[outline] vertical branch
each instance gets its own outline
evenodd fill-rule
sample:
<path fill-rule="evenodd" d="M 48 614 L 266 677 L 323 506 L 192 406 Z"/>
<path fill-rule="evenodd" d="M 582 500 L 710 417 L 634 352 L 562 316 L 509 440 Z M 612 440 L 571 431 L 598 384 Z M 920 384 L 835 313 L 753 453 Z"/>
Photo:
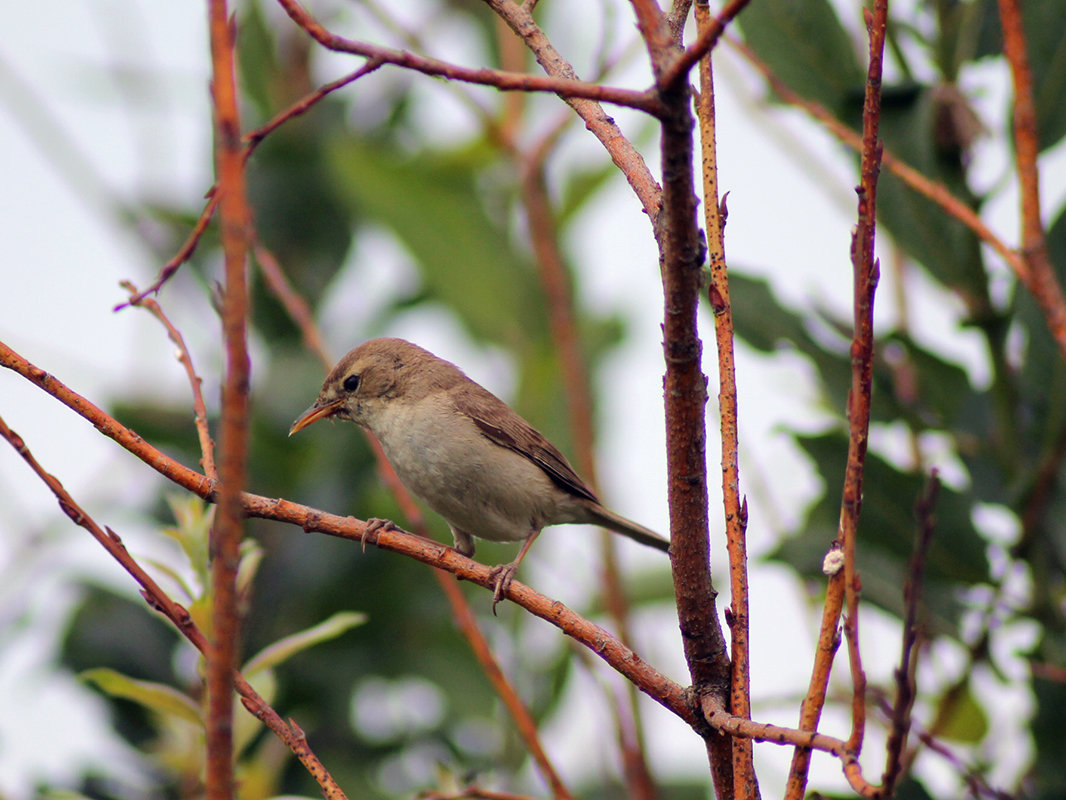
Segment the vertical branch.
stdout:
<path fill-rule="evenodd" d="M 1039 171 L 1037 161 L 1039 150 L 1038 124 L 1021 9 L 1020 0 L 999 0 L 999 10 L 1004 39 L 1004 52 L 1011 68 L 1014 96 L 1012 120 L 1016 170 L 1018 174 L 1021 207 L 1022 253 L 1028 267 L 1027 284 L 1041 308 L 1061 353 L 1066 359 L 1066 302 L 1052 266 L 1043 226 L 1039 193 Z"/>
<path fill-rule="evenodd" d="M 807 692 L 801 705 L 799 720 L 797 726 L 800 730 L 814 732 L 817 728 L 825 702 L 832 664 L 840 644 L 838 625 L 844 602 L 844 571 L 837 566 L 830 570 L 819 637 L 815 653 L 815 663 Z M 801 800 L 805 794 L 812 750 L 808 747 L 797 747 L 794 752 L 786 785 L 785 800 Z M 839 551 L 835 546 L 827 559 L 839 557 Z"/>
<path fill-rule="evenodd" d="M 699 703 L 706 695 L 726 707 L 730 680 L 730 666 L 716 609 L 716 595 L 710 575 L 705 412 L 707 397 L 706 378 L 701 369 L 702 344 L 696 327 L 702 253 L 696 221 L 693 164 L 693 120 L 687 79 L 659 90 L 667 110 L 662 120 L 663 230 L 660 253 L 665 303 L 663 332 L 666 369 L 664 380 L 667 450 L 668 492 L 671 534 L 671 558 L 676 603 L 685 656 Z M 733 796 L 732 753 L 729 737 L 711 733 L 707 740 L 715 788 L 719 799 Z"/>
<path fill-rule="evenodd" d="M 843 542 L 846 610 L 845 628 L 853 685 L 852 712 L 852 732 L 848 742 L 849 749 L 857 754 L 861 751 L 865 728 L 865 702 L 866 680 L 860 659 L 858 613 L 859 576 L 856 569 L 855 556 L 858 520 L 861 510 L 862 488 L 869 427 L 873 364 L 873 315 L 874 297 L 879 277 L 879 265 L 874 256 L 876 221 L 876 195 L 881 157 L 879 126 L 883 56 L 887 19 L 888 0 L 875 0 L 873 12 L 865 14 L 869 40 L 869 64 L 863 110 L 863 144 L 861 154 L 858 223 L 852 239 L 852 260 L 854 275 L 854 330 L 851 348 L 852 378 L 848 407 L 849 429 L 849 448 L 840 519 L 840 536 Z"/>
<path fill-rule="evenodd" d="M 853 723 L 847 749 L 857 756 L 861 749 L 865 723 L 865 677 L 861 663 L 858 638 L 858 601 L 859 577 L 855 568 L 855 542 L 861 503 L 863 475 L 869 425 L 873 358 L 873 302 L 880 268 L 874 258 L 876 194 L 882 148 L 878 133 L 883 52 L 887 17 L 887 0 L 876 0 L 872 14 L 866 14 L 870 57 L 863 111 L 858 223 L 852 239 L 851 252 L 854 275 L 854 330 L 851 348 L 852 380 L 848 401 L 849 445 L 838 537 L 823 567 L 829 578 L 812 678 L 801 708 L 799 729 L 815 731 L 823 707 L 833 660 L 840 643 L 838 625 L 844 604 L 847 608 L 845 626 L 853 685 L 852 711 Z M 805 793 L 811 750 L 797 747 L 792 760 L 786 788 L 786 799 L 797 800 Z"/>
<path fill-rule="evenodd" d="M 940 485 L 938 474 L 934 468 L 926 488 L 915 504 L 919 526 L 904 588 L 905 613 L 900 661 L 894 675 L 896 683 L 896 695 L 890 711 L 891 723 L 886 749 L 886 764 L 882 782 L 885 795 L 890 797 L 899 778 L 903 773 L 905 762 L 902 758 L 911 724 L 911 712 L 916 695 L 917 641 L 918 615 L 923 571 L 935 526 L 934 512 Z"/>
<path fill-rule="evenodd" d="M 727 268 L 724 249 L 725 206 L 718 201 L 713 69 L 709 52 L 699 62 L 700 94 L 696 105 L 702 146 L 704 214 L 710 269 L 709 299 L 713 310 L 718 358 L 722 486 L 727 544 L 730 566 L 731 603 L 729 619 L 732 671 L 730 698 L 730 709 L 733 716 L 750 719 L 749 626 L 746 541 L 747 505 L 741 499 L 739 484 L 738 400 L 735 377 L 734 337 Z M 732 744 L 734 790 L 736 799 L 757 797 L 751 739 L 736 737 Z M 698 0 L 695 5 L 695 15 L 700 35 L 712 22 L 707 2 Z"/>
<path fill-rule="evenodd" d="M 207 662 L 208 686 L 208 711 L 206 792 L 209 800 L 222 800 L 233 797 L 233 671 L 236 665 L 239 622 L 236 582 L 243 518 L 241 494 L 246 462 L 249 372 L 246 333 L 247 302 L 246 263 L 250 215 L 245 197 L 242 148 L 240 132 L 234 58 L 234 33 L 224 0 L 209 0 L 210 38 L 212 61 L 212 96 L 215 126 L 215 162 L 218 184 L 221 237 L 225 261 L 225 286 L 222 304 L 222 321 L 227 370 L 222 391 L 218 510 L 211 534 L 212 572 L 212 641 Z"/>

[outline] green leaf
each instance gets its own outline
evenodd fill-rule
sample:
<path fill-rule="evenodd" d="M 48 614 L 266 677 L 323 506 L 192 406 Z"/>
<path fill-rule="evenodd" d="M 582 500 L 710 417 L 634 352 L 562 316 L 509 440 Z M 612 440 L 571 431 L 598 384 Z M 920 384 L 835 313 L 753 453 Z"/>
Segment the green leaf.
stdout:
<path fill-rule="evenodd" d="M 747 6 L 738 19 L 745 41 L 782 81 L 803 97 L 817 101 L 835 112 L 841 111 L 849 97 L 861 97 L 865 78 L 856 54 L 856 48 L 837 16 L 831 3 L 826 0 L 760 0 Z"/>
<path fill-rule="evenodd" d="M 800 343 L 809 339 L 806 326 L 801 316 L 779 302 L 766 279 L 736 272 L 731 270 L 729 276 L 729 292 L 735 331 L 738 336 L 753 347 L 763 352 L 772 353 L 782 343 L 788 343 L 800 348 Z"/>
<path fill-rule="evenodd" d="M 242 672 L 249 680 L 260 671 L 272 669 L 293 655 L 317 644 L 337 637 L 353 627 L 365 623 L 367 618 L 365 614 L 354 612 L 339 612 L 328 619 L 312 627 L 286 637 L 263 649 L 244 665 Z"/>
<path fill-rule="evenodd" d="M 986 281 L 979 246 L 974 234 L 963 224 L 943 211 L 937 204 L 919 195 L 888 171 L 883 170 L 878 185 L 877 208 L 879 223 L 890 232 L 894 241 L 944 286 L 969 292 Z M 938 150 L 935 133 L 942 113 L 941 101 L 931 88 L 912 86 L 886 87 L 882 106 L 881 133 L 887 149 L 904 162 L 932 180 L 941 182 L 955 195 L 973 206 L 977 204 L 964 179 L 957 150 Z"/>
<path fill-rule="evenodd" d="M 239 25 L 240 34 L 237 38 L 239 53 L 237 64 L 240 71 L 241 87 L 244 97 L 252 101 L 259 116 L 264 119 L 276 110 L 274 83 L 281 74 L 275 49 L 275 39 L 258 2 L 252 2 L 244 6 Z"/>
<path fill-rule="evenodd" d="M 967 427 L 964 416 L 974 411 L 971 405 L 975 393 L 965 370 L 922 347 L 905 335 L 893 334 L 878 343 L 875 354 L 873 420 L 889 422 L 904 418 L 915 430 L 936 429 L 957 431 Z M 986 416 L 979 418 L 982 424 L 987 422 Z"/>
<path fill-rule="evenodd" d="M 938 731 L 938 737 L 966 744 L 978 744 L 988 732 L 989 726 L 987 715 L 972 693 L 971 687 L 968 682 L 952 707 L 951 712 L 944 724 Z"/>
<path fill-rule="evenodd" d="M 166 500 L 177 522 L 177 526 L 163 527 L 163 533 L 179 543 L 190 565 L 195 570 L 202 589 L 210 585 L 209 572 L 209 536 L 214 514 L 214 506 L 209 506 L 198 497 L 191 495 L 168 495 Z"/>
<path fill-rule="evenodd" d="M 183 719 L 198 726 L 203 725 L 200 709 L 190 698 L 170 686 L 156 682 L 133 679 L 115 670 L 107 668 L 97 668 L 80 672 L 78 679 L 93 684 L 109 695 L 133 701 L 148 709 L 166 716 Z"/>
<path fill-rule="evenodd" d="M 406 158 L 352 138 L 334 142 L 329 154 L 339 189 L 358 211 L 390 229 L 410 252 L 419 267 L 427 300 L 438 300 L 452 309 L 476 337 L 511 345 L 529 338 L 529 330 L 543 329 L 542 303 L 532 299 L 543 295 L 527 260 L 511 246 L 506 213 L 490 216 L 468 156 L 420 153 Z"/>

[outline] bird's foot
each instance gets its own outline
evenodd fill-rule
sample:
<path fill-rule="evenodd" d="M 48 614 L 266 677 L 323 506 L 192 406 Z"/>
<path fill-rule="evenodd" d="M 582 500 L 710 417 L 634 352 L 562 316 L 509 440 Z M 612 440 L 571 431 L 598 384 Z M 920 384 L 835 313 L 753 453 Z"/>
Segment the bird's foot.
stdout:
<path fill-rule="evenodd" d="M 399 530 L 398 526 L 391 520 L 378 518 L 369 518 L 367 521 L 360 539 L 362 547 L 362 550 L 365 554 L 367 538 L 378 533 L 383 530 L 388 531 L 395 530 Z"/>
<path fill-rule="evenodd" d="M 494 582 L 494 589 L 492 607 L 493 614 L 496 615 L 496 607 L 508 590 L 517 570 L 518 566 L 518 562 L 510 562 L 512 563 L 498 565 L 491 570 L 490 577 Z"/>

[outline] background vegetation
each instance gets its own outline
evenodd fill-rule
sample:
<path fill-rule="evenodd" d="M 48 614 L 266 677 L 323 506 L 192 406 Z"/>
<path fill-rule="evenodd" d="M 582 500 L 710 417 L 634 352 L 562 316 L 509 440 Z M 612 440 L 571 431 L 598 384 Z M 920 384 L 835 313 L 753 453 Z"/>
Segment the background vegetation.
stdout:
<path fill-rule="evenodd" d="M 1024 4 L 1025 52 L 1031 69 L 1036 128 L 1013 128 L 1011 97 L 989 104 L 1009 73 L 997 3 L 929 1 L 891 7 L 880 123 L 886 155 L 877 201 L 882 287 L 872 366 L 871 449 L 867 455 L 856 561 L 873 652 L 866 651 L 871 740 L 862 759 L 868 781 L 878 783 L 892 718 L 913 713 L 909 739 L 899 744 L 896 796 L 1060 797 L 1063 793 L 1061 708 L 1066 700 L 1066 586 L 1064 348 L 1053 295 L 1035 279 L 1043 253 L 1060 285 L 1066 264 L 1066 223 L 1058 196 L 1017 223 L 998 212 L 1033 189 L 1011 146 L 1022 140 L 1049 154 L 1066 133 L 1061 1 Z M 595 420 L 606 439 L 639 440 L 664 423 L 628 409 L 617 385 L 600 379 L 639 340 L 658 343 L 662 301 L 653 228 L 636 210 L 619 171 L 572 112 L 552 94 L 514 94 L 383 65 L 322 98 L 265 136 L 247 161 L 247 194 L 255 227 L 249 309 L 253 378 L 246 488 L 341 515 L 390 518 L 413 530 L 420 524 L 382 479 L 372 446 L 355 431 L 325 426 L 289 441 L 287 427 L 313 396 L 327 362 L 358 341 L 381 334 L 406 334 L 444 355 L 468 353 L 477 370 L 592 476 Z M 483 632 L 561 769 L 556 784 L 537 765 L 424 563 L 264 519 L 249 519 L 240 577 L 244 674 L 277 711 L 307 732 L 314 752 L 349 797 L 444 796 L 706 796 L 707 764 L 697 748 L 680 765 L 660 743 L 699 738 L 554 629 L 509 603 L 493 618 L 483 589 L 461 585 Z M 796 407 L 781 463 L 742 460 L 741 482 L 760 560 L 794 576 L 785 606 L 806 595 L 811 628 L 769 657 L 808 670 L 826 584 L 822 561 L 838 530 L 849 438 L 853 320 L 837 300 L 852 278 L 843 240 L 810 243 L 826 296 L 789 283 L 789 264 L 730 263 L 730 299 L 740 355 L 740 419 L 747 403 Z M 2 788 L 15 796 L 71 789 L 91 797 L 196 797 L 204 790 L 203 678 L 190 645 L 137 595 L 89 572 L 62 632 L 58 662 L 106 700 L 115 735 L 139 752 L 132 769 L 97 760 L 76 776 Z M 867 46 L 858 4 L 756 0 L 741 12 L 716 51 L 730 65 L 725 77 L 768 102 L 749 113 L 783 120 L 784 157 L 802 163 L 830 137 L 861 128 Z M 646 660 L 683 680 L 673 583 L 667 562 L 561 529 L 543 536 L 521 578 L 627 638 Z M 367 3 L 307 5 L 323 25 L 356 39 L 473 66 L 541 74 L 525 46 L 486 4 L 443 2 L 412 9 Z M 242 132 L 256 129 L 365 60 L 328 53 L 266 0 L 247 0 L 234 7 Z M 212 594 L 208 562 L 209 508 L 171 484 L 155 478 L 136 490 L 110 485 L 91 513 L 123 534 L 119 521 L 151 530 L 143 564 L 209 633 Z M 653 78 L 633 15 L 649 3 L 608 3 L 579 10 L 545 1 L 534 10 L 538 23 L 584 78 L 643 89 Z M 213 223 L 157 298 L 188 339 L 217 432 L 223 351 L 214 332 L 225 280 L 218 228 Z M 173 366 L 164 393 L 141 386 L 89 399 L 171 457 L 194 468 L 203 455 L 179 367 Z M 132 279 L 143 290 L 187 240 L 204 207 L 196 193 L 134 196 L 106 204 L 105 213 L 149 253 Z M 240 797 L 316 794 L 316 782 L 280 741 L 237 708 Z M 765 691 L 757 657 L 753 666 L 754 719 L 793 728 L 807 678 Z M 732 226 L 773 238 L 792 224 L 724 182 Z M 665 524 L 661 461 L 654 470 L 600 465 L 619 499 L 638 483 Z M 630 109 L 616 112 L 624 132 L 661 181 L 656 120 Z M 764 795 L 785 792 L 788 749 L 765 743 L 755 751 Z M 846 732 L 852 699 L 846 658 L 840 657 L 825 719 Z M 767 399 L 743 375 L 784 363 L 800 389 Z M 715 586 L 730 600 L 717 498 L 710 511 Z M 760 597 L 753 581 L 753 637 L 775 640 L 775 598 Z M 809 166 L 829 196 L 859 183 L 857 154 L 851 174 Z M 3 340 L 49 372 L 47 356 L 0 322 Z M 804 196 L 782 179 L 766 207 L 803 210 Z M 631 260 L 609 243 L 640 225 L 647 243 Z M 812 788 L 851 796 L 835 765 L 817 773 Z M 91 194 L 59 146 L 42 141 L 73 186 Z M 6 388 L 23 379 L 5 373 L 0 416 L 20 428 Z M 27 431 L 26 443 L 61 480 L 68 452 L 46 460 Z M 914 634 L 915 647 L 896 680 L 900 632 Z M 165 344 L 163 329 L 139 309 L 141 335 Z M 480 562 L 509 560 L 510 548 L 479 545 Z M 658 393 L 660 366 L 631 378 Z M 69 546 L 66 531 L 45 536 L 47 552 Z M 34 616 L 8 612 L 5 638 Z M 890 169 L 892 160 L 918 172 L 919 187 Z M 443 542 L 446 527 L 430 513 L 423 523 Z M 713 343 L 709 293 L 699 318 Z M 925 555 L 913 556 L 923 526 L 932 532 Z M 4 515 L 5 530 L 24 530 L 18 513 Z M 12 114 L 33 116 L 10 90 Z M 704 370 L 714 376 L 714 347 L 706 346 Z M 8 572 L 33 558 L 15 550 Z"/>

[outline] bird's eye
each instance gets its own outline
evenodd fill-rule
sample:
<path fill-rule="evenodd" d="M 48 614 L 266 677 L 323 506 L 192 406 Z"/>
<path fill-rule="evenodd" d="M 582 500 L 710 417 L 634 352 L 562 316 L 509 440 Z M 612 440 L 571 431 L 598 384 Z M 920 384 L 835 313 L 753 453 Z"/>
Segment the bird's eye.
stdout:
<path fill-rule="evenodd" d="M 346 377 L 343 383 L 343 387 L 346 392 L 352 393 L 356 391 L 359 385 L 360 379 L 359 375 L 353 375 Z"/>

